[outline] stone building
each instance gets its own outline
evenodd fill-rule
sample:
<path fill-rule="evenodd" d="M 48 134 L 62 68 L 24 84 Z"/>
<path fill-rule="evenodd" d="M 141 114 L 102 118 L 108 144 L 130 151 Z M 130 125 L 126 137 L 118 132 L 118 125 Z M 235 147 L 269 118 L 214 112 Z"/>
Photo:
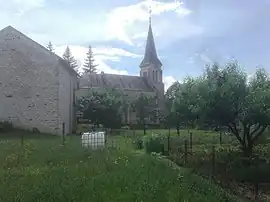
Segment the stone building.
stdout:
<path fill-rule="evenodd" d="M 74 128 L 75 122 L 75 112 L 74 108 L 75 96 L 75 91 L 78 86 L 77 74 L 64 60 L 12 27 L 9 26 L 0 31 L 0 121 L 11 121 L 14 126 L 29 129 L 37 128 L 40 132 L 58 134 L 62 134 L 63 128 L 63 123 L 65 123 L 65 133 L 71 133 Z"/>
<path fill-rule="evenodd" d="M 156 98 L 156 106 L 161 111 L 164 103 L 164 86 L 163 79 L 162 64 L 158 57 L 155 45 L 152 29 L 151 22 L 151 18 L 150 20 L 149 27 L 145 50 L 144 57 L 142 61 L 139 66 L 140 68 L 140 76 L 131 76 L 123 75 L 107 74 L 103 73 L 99 74 L 91 73 L 93 74 L 84 75 L 80 80 L 80 86 L 77 96 L 78 100 L 82 96 L 84 96 L 88 93 L 90 88 L 93 90 L 100 90 L 108 88 L 114 88 L 122 91 L 129 100 L 134 100 L 142 93 L 147 96 Z M 129 107 L 128 112 L 127 121 L 126 119 L 127 124 L 136 124 L 137 120 L 136 111 Z M 154 122 L 158 125 L 158 119 Z"/>

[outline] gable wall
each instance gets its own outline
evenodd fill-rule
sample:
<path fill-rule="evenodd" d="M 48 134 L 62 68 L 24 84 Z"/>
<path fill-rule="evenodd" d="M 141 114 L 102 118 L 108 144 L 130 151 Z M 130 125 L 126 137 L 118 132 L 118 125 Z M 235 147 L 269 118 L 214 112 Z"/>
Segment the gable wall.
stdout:
<path fill-rule="evenodd" d="M 0 120 L 10 120 L 15 126 L 30 129 L 34 127 L 38 128 L 41 132 L 61 134 L 61 119 L 59 111 L 59 104 L 58 100 L 59 88 L 59 82 L 58 78 L 59 70 L 59 62 L 57 58 L 51 56 L 51 53 L 48 52 L 24 37 L 14 32 L 10 34 L 10 33 L 3 31 L 0 34 Z M 4 40 L 5 38 L 9 40 Z"/>

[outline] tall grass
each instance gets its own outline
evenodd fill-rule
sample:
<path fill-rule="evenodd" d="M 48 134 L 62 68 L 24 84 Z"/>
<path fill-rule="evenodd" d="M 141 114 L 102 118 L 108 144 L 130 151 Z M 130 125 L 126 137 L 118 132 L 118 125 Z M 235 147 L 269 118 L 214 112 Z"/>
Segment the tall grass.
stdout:
<path fill-rule="evenodd" d="M 2 138 L 0 141 L 0 201 L 8 202 L 15 201 L 56 201 L 60 202 L 79 201 L 158 201 L 214 201 L 231 201 L 225 193 L 219 188 L 209 182 L 205 181 L 185 170 L 175 170 L 150 155 L 139 154 L 134 154 L 131 150 L 132 143 L 131 139 L 123 138 L 118 136 L 108 140 L 111 144 L 115 146 L 105 150 L 97 151 L 86 150 L 82 148 L 78 137 L 73 137 L 67 138 L 65 146 L 61 145 L 60 137 L 26 136 L 22 147 L 20 138 L 12 138 Z"/>

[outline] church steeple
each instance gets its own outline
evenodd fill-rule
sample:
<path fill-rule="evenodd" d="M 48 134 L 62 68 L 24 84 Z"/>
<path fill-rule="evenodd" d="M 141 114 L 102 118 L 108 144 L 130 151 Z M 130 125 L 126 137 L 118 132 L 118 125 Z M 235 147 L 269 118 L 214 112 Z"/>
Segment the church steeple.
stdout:
<path fill-rule="evenodd" d="M 145 51 L 144 57 L 140 65 L 140 68 L 150 65 L 154 65 L 156 67 L 161 67 L 162 65 L 162 64 L 157 55 L 157 53 L 154 40 L 152 28 L 151 21 L 151 10 L 150 8 L 149 15 L 149 26 L 147 39 Z"/>

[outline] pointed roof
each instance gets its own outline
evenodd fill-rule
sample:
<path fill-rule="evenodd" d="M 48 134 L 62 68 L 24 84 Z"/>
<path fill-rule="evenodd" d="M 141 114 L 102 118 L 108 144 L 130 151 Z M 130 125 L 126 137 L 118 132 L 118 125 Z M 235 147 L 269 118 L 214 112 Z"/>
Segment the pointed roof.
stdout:
<path fill-rule="evenodd" d="M 77 72 L 67 64 L 67 62 L 62 58 L 54 53 L 51 52 L 46 48 L 35 41 L 24 34 L 13 27 L 9 25 L 1 30 L 0 29 L 0 34 L 3 33 L 15 33 L 18 37 L 22 37 L 29 41 L 30 42 L 35 44 L 44 51 L 49 53 L 54 57 L 59 60 L 60 64 L 69 72 L 74 75 L 79 76 Z"/>
<path fill-rule="evenodd" d="M 147 39 L 145 51 L 144 57 L 140 65 L 141 68 L 150 64 L 152 64 L 156 66 L 162 66 L 162 64 L 157 55 L 157 53 L 154 40 L 152 28 L 151 23 L 151 19 L 150 17 L 149 23 L 149 27 Z"/>

